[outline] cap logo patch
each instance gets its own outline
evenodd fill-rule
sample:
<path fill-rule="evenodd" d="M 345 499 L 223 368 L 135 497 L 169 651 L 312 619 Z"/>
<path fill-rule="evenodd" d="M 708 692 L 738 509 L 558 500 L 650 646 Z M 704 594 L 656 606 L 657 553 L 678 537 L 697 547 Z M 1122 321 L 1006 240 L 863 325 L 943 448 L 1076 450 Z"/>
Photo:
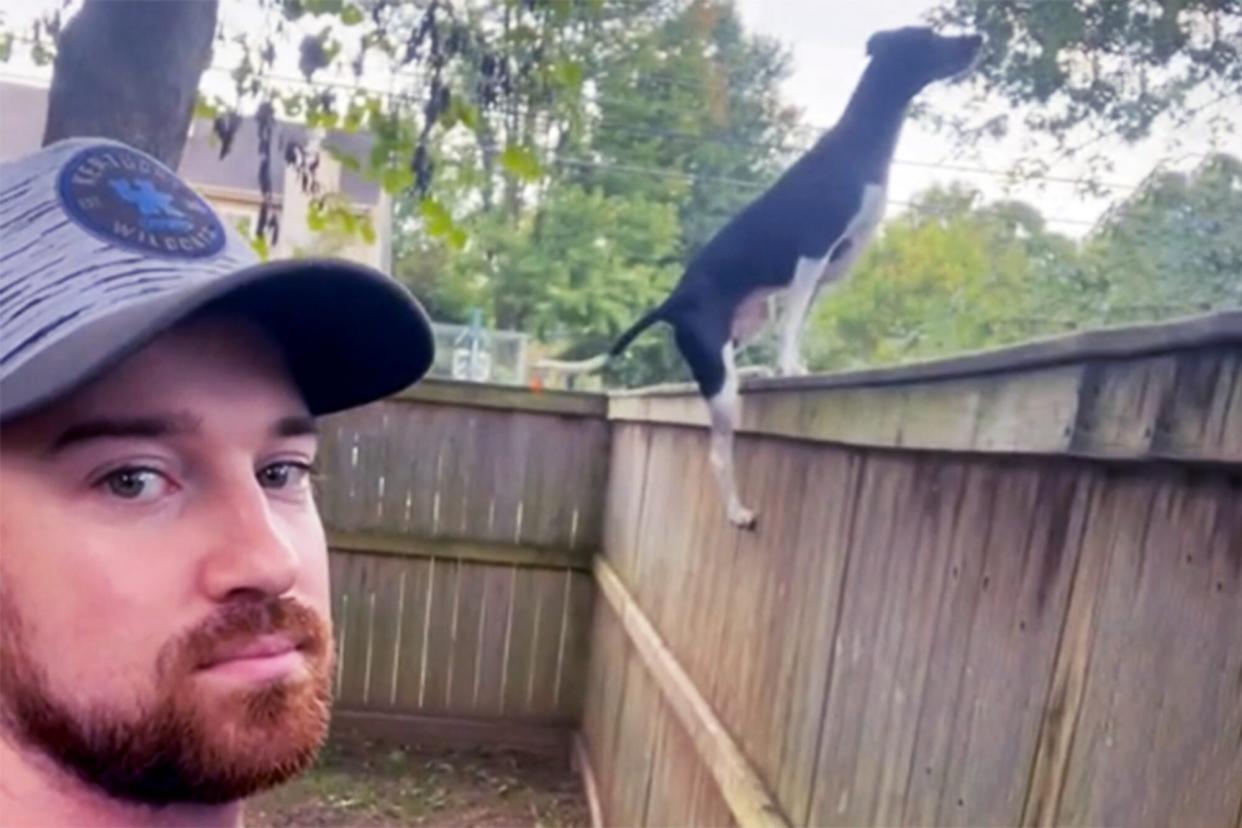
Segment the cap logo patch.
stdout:
<path fill-rule="evenodd" d="M 58 193 L 67 213 L 77 224 L 109 243 L 142 252 L 177 258 L 195 259 L 214 255 L 224 248 L 225 234 L 221 223 L 207 203 L 164 166 L 145 155 L 131 149 L 114 145 L 101 145 L 80 151 L 62 168 L 58 181 Z"/>

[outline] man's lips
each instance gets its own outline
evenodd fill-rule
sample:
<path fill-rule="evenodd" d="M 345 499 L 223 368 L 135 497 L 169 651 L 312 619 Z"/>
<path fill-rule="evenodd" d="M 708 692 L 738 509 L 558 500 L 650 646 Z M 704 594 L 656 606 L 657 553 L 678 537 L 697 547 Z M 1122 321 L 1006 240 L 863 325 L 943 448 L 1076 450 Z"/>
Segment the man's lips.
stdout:
<path fill-rule="evenodd" d="M 273 634 L 259 636 L 223 646 L 214 652 L 200 667 L 200 671 L 211 675 L 228 676 L 240 679 L 260 680 L 280 677 L 302 666 L 304 662 L 303 654 L 297 642 L 287 635 Z"/>

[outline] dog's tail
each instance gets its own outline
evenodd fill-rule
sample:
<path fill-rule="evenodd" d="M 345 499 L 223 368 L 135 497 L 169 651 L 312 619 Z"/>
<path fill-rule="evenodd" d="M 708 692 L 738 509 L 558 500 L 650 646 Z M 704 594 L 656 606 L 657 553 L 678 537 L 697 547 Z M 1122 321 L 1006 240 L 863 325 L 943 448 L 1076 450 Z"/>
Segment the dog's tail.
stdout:
<path fill-rule="evenodd" d="M 541 360 L 536 364 L 537 368 L 553 369 L 570 374 L 590 373 L 600 370 L 613 358 L 621 354 L 639 334 L 656 322 L 664 318 L 667 302 L 648 312 L 618 338 L 607 352 L 586 360 L 576 361 Z"/>
<path fill-rule="evenodd" d="M 578 361 L 540 360 L 536 363 L 536 368 L 543 369 L 553 369 L 568 374 L 592 373 L 601 369 L 606 365 L 610 358 L 611 354 L 606 352 L 590 359 Z"/>

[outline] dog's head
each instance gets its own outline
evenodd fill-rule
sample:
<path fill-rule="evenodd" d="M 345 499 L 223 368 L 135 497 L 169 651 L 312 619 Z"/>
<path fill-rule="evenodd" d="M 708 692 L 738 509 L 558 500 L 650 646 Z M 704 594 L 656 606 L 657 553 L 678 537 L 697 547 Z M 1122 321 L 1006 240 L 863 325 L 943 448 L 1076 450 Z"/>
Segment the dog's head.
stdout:
<path fill-rule="evenodd" d="M 926 27 L 908 27 L 875 33 L 867 42 L 867 52 L 873 61 L 916 90 L 932 82 L 961 74 L 972 67 L 980 54 L 983 39 L 980 35 L 943 36 Z"/>

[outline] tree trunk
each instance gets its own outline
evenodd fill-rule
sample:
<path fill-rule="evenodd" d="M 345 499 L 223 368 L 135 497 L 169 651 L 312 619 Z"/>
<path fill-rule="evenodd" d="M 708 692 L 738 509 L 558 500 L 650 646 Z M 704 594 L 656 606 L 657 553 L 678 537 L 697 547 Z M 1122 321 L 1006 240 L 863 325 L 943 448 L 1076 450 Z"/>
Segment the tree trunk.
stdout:
<path fill-rule="evenodd" d="M 68 22 L 59 39 L 43 145 L 69 137 L 97 136 L 119 140 L 155 156 L 174 170 L 179 165 L 193 112 L 200 77 L 209 64 L 219 0 L 87 0 L 79 12 Z"/>

